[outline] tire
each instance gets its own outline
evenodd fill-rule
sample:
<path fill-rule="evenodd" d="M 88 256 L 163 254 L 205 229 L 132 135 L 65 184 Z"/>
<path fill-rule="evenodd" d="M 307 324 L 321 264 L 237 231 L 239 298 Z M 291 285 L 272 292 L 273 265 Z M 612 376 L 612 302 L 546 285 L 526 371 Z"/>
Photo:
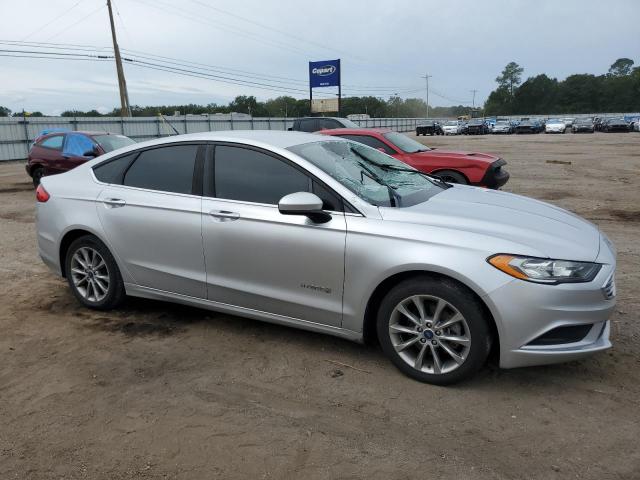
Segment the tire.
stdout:
<path fill-rule="evenodd" d="M 39 186 L 41 179 L 44 175 L 44 168 L 42 167 L 36 167 L 32 172 L 31 174 L 34 187 L 36 188 Z"/>
<path fill-rule="evenodd" d="M 77 239 L 70 244 L 65 256 L 65 270 L 68 283 L 73 294 L 80 303 L 89 308 L 99 310 L 108 310 L 118 307 L 124 300 L 126 295 L 123 280 L 114 258 L 106 246 L 94 236 L 87 235 Z"/>
<path fill-rule="evenodd" d="M 466 288 L 453 280 L 425 276 L 411 278 L 400 283 L 390 290 L 384 298 L 379 308 L 376 325 L 378 338 L 385 354 L 398 369 L 409 377 L 422 382 L 438 385 L 448 385 L 469 378 L 485 365 L 492 343 L 491 331 L 482 306 Z M 444 328 L 437 328 L 437 324 L 443 324 Z"/>
<path fill-rule="evenodd" d="M 454 183 L 458 184 L 467 185 L 468 183 L 467 179 L 461 173 L 454 171 L 449 170 L 440 171 L 435 173 L 434 174 L 443 180 L 448 183 Z"/>

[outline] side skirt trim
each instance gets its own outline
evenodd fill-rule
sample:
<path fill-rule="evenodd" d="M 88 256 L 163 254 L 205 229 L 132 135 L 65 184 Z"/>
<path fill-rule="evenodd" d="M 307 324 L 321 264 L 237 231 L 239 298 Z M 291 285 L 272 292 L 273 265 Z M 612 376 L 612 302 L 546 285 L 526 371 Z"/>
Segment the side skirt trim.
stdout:
<path fill-rule="evenodd" d="M 177 303 L 203 308 L 209 310 L 241 316 L 267 322 L 330 335 L 361 343 L 363 339 L 362 332 L 357 332 L 337 327 L 317 323 L 297 318 L 280 315 L 195 297 L 174 293 L 133 284 L 125 283 L 125 288 L 127 295 L 157 300 L 171 301 Z"/>

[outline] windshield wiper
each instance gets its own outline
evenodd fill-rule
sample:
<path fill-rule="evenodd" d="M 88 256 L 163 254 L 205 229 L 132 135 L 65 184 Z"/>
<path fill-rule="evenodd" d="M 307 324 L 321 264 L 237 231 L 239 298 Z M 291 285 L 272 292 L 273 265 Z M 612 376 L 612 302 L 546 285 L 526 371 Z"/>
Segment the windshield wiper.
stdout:
<path fill-rule="evenodd" d="M 391 207 L 395 207 L 399 206 L 401 200 L 401 196 L 396 192 L 394 187 L 387 183 L 380 177 L 371 170 L 364 164 L 362 162 L 358 162 L 358 166 L 359 164 L 363 170 L 361 171 L 361 175 L 365 175 L 381 185 L 386 187 L 388 192 Z"/>
<path fill-rule="evenodd" d="M 436 183 L 440 186 L 446 188 L 451 188 L 452 186 L 437 176 L 425 173 L 416 169 L 405 168 L 387 164 L 376 164 L 380 169 L 387 170 L 398 171 L 421 175 L 433 183 Z"/>
<path fill-rule="evenodd" d="M 401 196 L 395 191 L 395 187 L 392 186 L 386 182 L 372 170 L 366 165 L 363 162 L 359 161 L 358 164 L 364 171 L 360 173 L 366 173 L 368 177 L 381 185 L 386 187 L 388 192 L 390 201 L 390 205 L 393 207 L 399 206 L 401 202 Z M 372 162 L 365 157 L 359 152 L 352 148 L 350 148 L 352 152 L 366 162 L 369 162 L 375 165 L 379 165 L 375 162 Z"/>

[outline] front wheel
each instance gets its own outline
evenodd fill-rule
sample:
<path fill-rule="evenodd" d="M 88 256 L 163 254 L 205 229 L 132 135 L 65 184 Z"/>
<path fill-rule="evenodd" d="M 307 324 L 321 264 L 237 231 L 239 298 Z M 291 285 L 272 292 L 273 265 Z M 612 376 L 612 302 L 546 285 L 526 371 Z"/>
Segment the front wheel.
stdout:
<path fill-rule="evenodd" d="M 114 258 L 108 249 L 100 240 L 93 236 L 88 235 L 79 238 L 72 242 L 66 254 L 65 270 L 68 283 L 75 297 L 86 307 L 99 310 L 110 310 L 121 304 L 125 297 L 125 287 L 119 269 Z"/>
<path fill-rule="evenodd" d="M 462 184 L 464 185 L 468 184 L 467 179 L 461 173 L 454 171 L 441 171 L 433 174 L 440 178 L 444 181 L 448 183 Z"/>
<path fill-rule="evenodd" d="M 404 281 L 392 289 L 382 301 L 377 317 L 377 332 L 383 351 L 396 367 L 411 378 L 424 382 L 439 385 L 447 385 L 466 379 L 483 367 L 489 354 L 492 340 L 490 330 L 481 305 L 466 288 L 452 280 L 427 277 L 418 277 Z"/>

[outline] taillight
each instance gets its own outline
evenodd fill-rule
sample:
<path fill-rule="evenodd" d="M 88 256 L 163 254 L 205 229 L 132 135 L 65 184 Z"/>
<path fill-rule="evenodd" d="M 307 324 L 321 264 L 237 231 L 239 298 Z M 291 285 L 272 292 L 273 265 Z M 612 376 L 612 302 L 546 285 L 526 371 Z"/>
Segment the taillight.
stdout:
<path fill-rule="evenodd" d="M 48 201 L 50 197 L 49 193 L 48 193 L 42 185 L 39 185 L 36 190 L 36 197 L 37 201 L 43 203 Z"/>

